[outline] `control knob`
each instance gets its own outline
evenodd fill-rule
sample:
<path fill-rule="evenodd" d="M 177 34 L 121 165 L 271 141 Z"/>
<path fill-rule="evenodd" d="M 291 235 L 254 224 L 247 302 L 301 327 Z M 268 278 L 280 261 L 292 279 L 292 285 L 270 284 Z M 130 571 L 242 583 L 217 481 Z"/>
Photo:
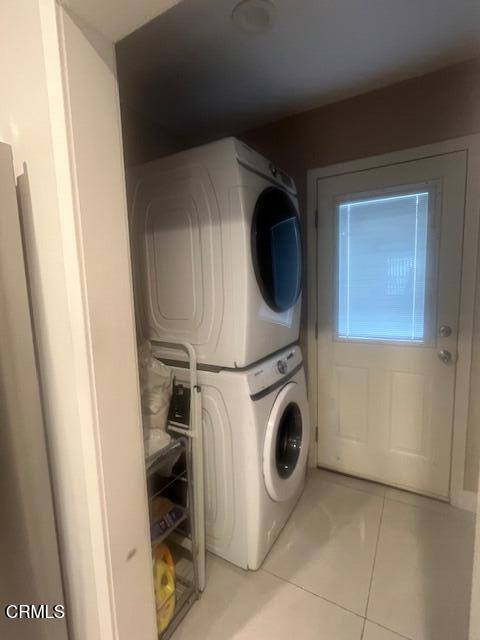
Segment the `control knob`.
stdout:
<path fill-rule="evenodd" d="M 287 361 L 285 358 L 277 361 L 277 369 L 280 374 L 285 374 L 287 371 L 288 366 Z"/>

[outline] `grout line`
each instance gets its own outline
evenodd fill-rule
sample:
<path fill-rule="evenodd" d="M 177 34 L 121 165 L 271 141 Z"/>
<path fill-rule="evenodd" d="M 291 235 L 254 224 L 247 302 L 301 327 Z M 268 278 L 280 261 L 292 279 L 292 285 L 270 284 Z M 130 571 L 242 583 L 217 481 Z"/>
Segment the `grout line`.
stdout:
<path fill-rule="evenodd" d="M 361 487 L 355 487 L 329 477 L 323 479 L 326 483 L 331 484 L 372 496 L 383 498 L 392 502 L 432 512 L 444 517 L 452 517 L 459 521 L 469 524 L 475 524 L 471 517 L 467 514 L 472 514 L 467 510 L 461 509 L 439 499 L 401 489 L 364 480 L 343 474 L 338 474 L 347 478 L 351 478 L 360 482 L 369 482 L 385 489 L 383 495 Z M 432 508 L 427 505 L 419 504 L 387 495 L 387 490 L 402 491 L 413 496 L 417 496 L 421 499 L 430 500 L 446 507 L 446 511 Z M 325 471 L 331 475 L 336 473 L 317 467 L 321 471 Z M 448 513 L 448 508 L 453 509 L 452 514 Z"/>
<path fill-rule="evenodd" d="M 385 498 L 385 490 L 382 495 L 377 492 L 370 491 L 364 488 L 351 486 L 343 482 L 334 480 L 329 478 L 324 478 L 323 481 L 329 484 L 333 484 L 335 486 L 339 486 L 350 490 L 355 491 L 372 496 L 380 498 Z M 352 477 L 353 480 L 357 480 L 359 482 L 368 482 L 370 481 L 365 481 L 358 479 Z M 349 478 L 352 476 L 344 476 Z M 377 485 L 381 487 L 383 485 Z"/>
<path fill-rule="evenodd" d="M 364 620 L 361 634 L 360 639 L 361 640 L 363 640 L 365 631 L 366 623 L 366 618 L 364 618 Z"/>
<path fill-rule="evenodd" d="M 384 494 L 388 489 L 397 488 L 390 485 L 376 481 L 367 479 L 341 471 L 337 471 L 324 467 L 318 466 L 311 469 L 310 471 L 320 471 L 334 478 L 343 478 L 347 480 L 352 480 L 353 482 L 382 489 Z M 349 487 L 344 482 L 332 480 L 330 478 L 326 481 L 330 481 L 333 483 Z M 366 488 L 360 488 L 357 490 L 369 493 L 373 495 L 380 495 L 369 490 Z M 401 491 L 403 489 L 397 489 Z"/>
<path fill-rule="evenodd" d="M 368 614 L 368 610 L 370 599 L 372 586 L 377 557 L 379 543 L 383 521 L 385 506 L 386 497 L 384 496 L 383 500 L 382 509 L 380 517 L 378 530 L 374 556 L 371 575 L 369 587 L 367 600 L 365 610 L 365 619 Z"/>
<path fill-rule="evenodd" d="M 365 625 L 367 620 L 373 624 L 374 624 L 387 631 L 396 635 L 403 640 L 412 640 L 411 638 L 403 635 L 397 631 L 394 630 L 382 624 L 368 618 L 365 619 Z"/>
<path fill-rule="evenodd" d="M 419 494 L 411 494 L 414 495 L 418 495 L 418 497 L 437 502 L 445 506 L 445 510 L 431 508 L 427 505 L 419 504 L 406 500 L 402 500 L 385 495 L 385 499 L 398 504 L 401 504 L 434 513 L 440 516 L 451 518 L 469 524 L 475 524 L 474 519 L 475 514 L 472 514 L 473 518 L 468 515 L 463 514 L 471 514 L 472 512 L 454 507 L 448 503 L 426 496 L 422 496 Z M 449 508 L 453 510 L 452 513 L 448 513 Z"/>
<path fill-rule="evenodd" d="M 363 619 L 366 617 L 361 614 L 350 609 L 338 603 L 308 589 L 289 580 L 279 576 L 271 571 L 263 568 L 258 569 L 264 572 L 269 575 L 281 581 L 289 584 L 301 590 L 322 600 L 338 607 L 349 613 Z"/>
<path fill-rule="evenodd" d="M 316 470 L 325 472 L 329 475 L 338 476 L 353 480 L 352 485 L 357 482 L 360 483 L 371 484 L 384 490 L 381 495 L 378 491 L 370 491 L 369 489 L 362 487 L 355 487 L 339 480 L 335 481 L 335 478 L 323 478 L 323 481 L 333 484 L 337 487 L 342 487 L 345 489 L 350 489 L 353 491 L 358 491 L 361 493 L 368 493 L 369 496 L 374 496 L 377 498 L 384 498 L 386 490 L 392 488 L 371 480 L 363 480 L 363 478 L 357 478 L 354 476 L 349 476 L 343 473 L 338 473 L 334 471 L 330 471 L 321 467 L 317 467 Z"/>
<path fill-rule="evenodd" d="M 314 469 L 325 473 L 330 477 L 324 478 L 325 481 L 338 486 L 341 486 L 380 497 L 385 497 L 389 500 L 421 508 L 429 509 L 428 506 L 423 505 L 393 497 L 386 495 L 390 490 L 401 494 L 404 493 L 410 496 L 432 502 L 451 509 L 456 512 L 475 515 L 475 513 L 468 510 L 452 505 L 449 501 L 430 495 L 423 494 L 415 491 L 375 481 L 362 478 L 339 471 L 333 471 L 327 468 L 318 466 Z M 383 494 L 380 496 L 378 492 L 371 491 L 363 487 L 354 487 L 334 478 L 338 476 L 360 483 L 369 484 L 383 489 Z M 443 512 L 430 509 L 438 513 Z"/>

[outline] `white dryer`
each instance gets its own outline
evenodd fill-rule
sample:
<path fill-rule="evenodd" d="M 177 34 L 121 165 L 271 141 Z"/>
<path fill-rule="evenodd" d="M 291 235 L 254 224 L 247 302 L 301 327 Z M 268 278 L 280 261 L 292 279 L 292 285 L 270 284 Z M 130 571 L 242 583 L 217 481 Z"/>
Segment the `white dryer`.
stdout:
<path fill-rule="evenodd" d="M 202 394 L 205 460 L 205 483 L 207 548 L 212 552 L 245 569 L 255 570 L 259 567 L 290 515 L 303 490 L 310 437 L 310 428 L 305 378 L 300 347 L 293 346 L 245 371 L 198 371 Z M 184 368 L 173 368 L 177 381 L 188 380 L 188 374 Z"/>
<path fill-rule="evenodd" d="M 152 340 L 188 341 L 196 348 L 198 362 L 229 368 L 245 367 L 298 340 L 302 281 L 302 252 L 297 198 L 294 182 L 266 159 L 236 139 L 229 138 L 144 165 L 129 173 L 128 182 L 131 238 L 138 327 L 143 337 Z"/>

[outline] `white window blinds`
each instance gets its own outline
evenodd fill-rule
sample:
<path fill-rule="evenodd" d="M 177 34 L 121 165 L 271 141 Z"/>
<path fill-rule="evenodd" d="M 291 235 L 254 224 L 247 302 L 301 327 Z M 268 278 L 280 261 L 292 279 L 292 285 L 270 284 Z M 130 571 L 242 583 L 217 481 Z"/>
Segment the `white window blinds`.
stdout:
<path fill-rule="evenodd" d="M 337 334 L 340 338 L 422 342 L 425 337 L 425 301 L 428 219 L 428 192 L 415 193 L 347 202 L 343 202 L 338 206 L 337 301 Z"/>

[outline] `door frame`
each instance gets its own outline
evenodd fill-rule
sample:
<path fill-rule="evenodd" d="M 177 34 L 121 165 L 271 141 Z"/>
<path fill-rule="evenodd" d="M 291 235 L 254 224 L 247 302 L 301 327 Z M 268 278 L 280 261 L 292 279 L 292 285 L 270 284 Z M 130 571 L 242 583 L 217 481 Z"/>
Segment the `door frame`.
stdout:
<path fill-rule="evenodd" d="M 307 294 L 308 319 L 307 332 L 309 405 L 311 416 L 315 417 L 314 426 L 318 425 L 317 401 L 318 365 L 317 340 L 317 318 L 318 308 L 317 285 L 317 235 L 318 231 L 317 188 L 318 180 L 324 178 L 437 156 L 459 151 L 467 151 L 467 166 L 461 285 L 459 315 L 458 356 L 454 394 L 454 409 L 450 489 L 450 501 L 452 505 L 476 512 L 476 493 L 464 489 L 467 431 L 470 396 L 470 382 L 477 287 L 478 242 L 480 226 L 480 185 L 478 179 L 480 172 L 480 133 L 431 144 L 308 170 L 307 177 Z M 314 428 L 310 456 L 310 466 L 317 466 L 316 430 Z"/>

